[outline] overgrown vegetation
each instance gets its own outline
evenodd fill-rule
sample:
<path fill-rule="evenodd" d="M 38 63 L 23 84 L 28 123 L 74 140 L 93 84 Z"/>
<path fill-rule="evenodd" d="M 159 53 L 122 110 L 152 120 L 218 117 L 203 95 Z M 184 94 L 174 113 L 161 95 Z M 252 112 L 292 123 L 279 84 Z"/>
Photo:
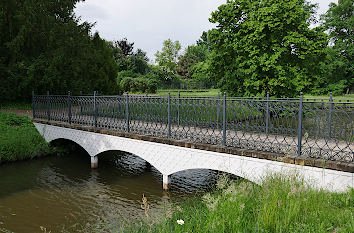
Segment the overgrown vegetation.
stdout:
<path fill-rule="evenodd" d="M 35 128 L 33 124 L 29 118 L 25 116 L 18 116 L 12 113 L 6 113 L 0 111 L 0 162 L 13 161 L 27 159 L 46 154 L 52 152 L 49 146 Z"/>
<path fill-rule="evenodd" d="M 148 219 L 140 224 L 126 228 L 127 232 L 216 232 L 354 232 L 354 189 L 349 190 L 343 193 L 332 193 L 321 190 L 315 190 L 303 181 L 293 177 L 286 177 L 278 175 L 268 177 L 261 186 L 245 181 L 230 181 L 226 178 L 220 179 L 214 192 L 208 193 L 200 197 L 190 199 L 185 202 L 174 206 L 174 213 L 167 213 L 160 221 Z M 185 222 L 182 226 L 176 222 L 181 219 Z"/>

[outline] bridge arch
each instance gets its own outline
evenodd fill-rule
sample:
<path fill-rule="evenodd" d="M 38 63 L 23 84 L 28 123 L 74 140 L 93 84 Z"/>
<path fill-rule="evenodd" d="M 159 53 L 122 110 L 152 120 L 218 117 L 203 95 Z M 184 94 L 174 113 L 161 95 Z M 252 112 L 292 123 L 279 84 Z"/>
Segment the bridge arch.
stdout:
<path fill-rule="evenodd" d="M 100 155 L 105 152 L 112 151 L 120 151 L 132 154 L 144 160 L 150 164 L 154 167 L 161 173 L 162 167 L 161 169 L 161 164 L 156 162 L 156 160 L 151 159 L 151 156 L 146 156 L 146 154 L 142 152 L 139 153 L 131 147 L 127 147 L 123 148 L 118 144 L 112 143 L 103 143 L 104 145 L 103 144 L 102 146 L 102 141 L 96 141 L 96 145 L 98 149 L 94 150 L 92 148 L 92 144 L 81 138 L 75 137 L 52 137 L 46 141 L 50 143 L 60 140 L 65 140 L 73 142 L 78 145 L 88 153 L 88 154 L 91 158 L 91 167 L 93 168 L 97 168 L 98 166 L 98 160 Z"/>

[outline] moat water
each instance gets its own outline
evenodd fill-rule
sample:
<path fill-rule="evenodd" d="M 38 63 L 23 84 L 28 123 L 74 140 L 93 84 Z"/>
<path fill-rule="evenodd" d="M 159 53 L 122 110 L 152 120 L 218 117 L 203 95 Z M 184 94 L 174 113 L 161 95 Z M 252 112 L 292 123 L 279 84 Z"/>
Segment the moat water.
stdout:
<path fill-rule="evenodd" d="M 94 170 L 90 169 L 90 157 L 85 153 L 74 152 L 68 155 L 50 156 L 38 159 L 0 165 L 0 232 L 16 232 L 20 233 L 39 232 L 96 232 L 100 230 L 107 233 L 113 229 L 117 230 L 124 225 L 135 224 L 145 217 L 145 212 L 141 207 L 143 194 L 147 197 L 149 205 L 149 214 L 158 216 L 172 203 L 177 203 L 197 193 L 209 190 L 215 183 L 218 173 L 210 170 L 191 170 L 177 173 L 171 176 L 171 188 L 168 193 L 162 191 L 162 175 L 153 167 L 137 156 L 117 151 L 103 153 L 99 157 L 99 168 Z"/>

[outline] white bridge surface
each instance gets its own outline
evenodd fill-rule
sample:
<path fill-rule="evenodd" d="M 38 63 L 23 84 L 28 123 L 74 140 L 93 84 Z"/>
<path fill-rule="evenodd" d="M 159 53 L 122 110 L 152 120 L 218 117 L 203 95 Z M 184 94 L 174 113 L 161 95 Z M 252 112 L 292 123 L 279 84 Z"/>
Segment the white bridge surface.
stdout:
<path fill-rule="evenodd" d="M 37 129 L 47 142 L 50 142 L 57 139 L 65 139 L 70 140 L 76 143 L 86 150 L 91 157 L 91 163 L 97 165 L 99 154 L 106 151 L 117 150 L 127 152 L 135 155 L 145 160 L 157 169 L 163 176 L 164 188 L 166 188 L 171 174 L 181 171 L 192 169 L 210 169 L 229 173 L 249 180 L 260 185 L 266 176 L 274 173 L 288 175 L 298 175 L 311 184 L 315 188 L 322 188 L 331 191 L 344 191 L 351 187 L 354 188 L 354 173 L 339 171 L 328 169 L 306 166 L 285 163 L 263 159 L 228 154 L 181 147 L 159 143 L 139 140 L 109 135 L 79 130 L 37 123 L 34 123 Z"/>

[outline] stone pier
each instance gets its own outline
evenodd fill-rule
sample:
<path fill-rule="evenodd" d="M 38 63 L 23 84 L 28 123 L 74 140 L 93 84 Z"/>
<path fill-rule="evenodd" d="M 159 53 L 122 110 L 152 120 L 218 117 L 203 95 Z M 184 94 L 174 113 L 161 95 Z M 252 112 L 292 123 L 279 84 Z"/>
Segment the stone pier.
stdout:
<path fill-rule="evenodd" d="M 170 176 L 166 175 L 163 175 L 163 190 L 166 191 L 169 189 L 170 183 Z"/>
<path fill-rule="evenodd" d="M 98 168 L 98 156 L 91 156 L 91 168 L 95 169 Z"/>

